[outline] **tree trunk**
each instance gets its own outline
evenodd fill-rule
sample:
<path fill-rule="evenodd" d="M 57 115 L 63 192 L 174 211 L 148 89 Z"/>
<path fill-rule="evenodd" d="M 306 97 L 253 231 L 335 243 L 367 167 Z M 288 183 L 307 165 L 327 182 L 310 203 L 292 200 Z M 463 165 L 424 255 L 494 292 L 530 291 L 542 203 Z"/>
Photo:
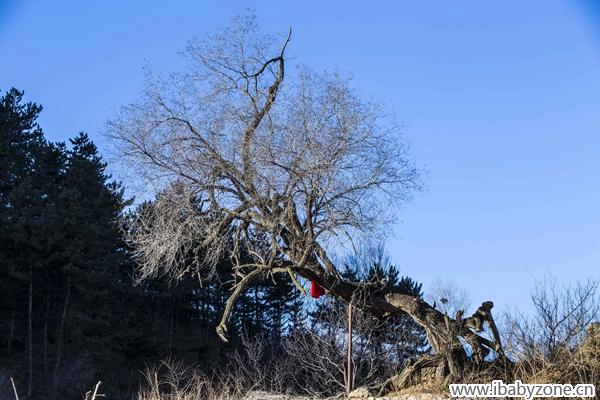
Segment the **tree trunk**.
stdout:
<path fill-rule="evenodd" d="M 352 313 L 352 301 L 348 305 L 348 334 L 347 357 L 347 394 L 351 393 L 353 389 L 353 383 L 354 376 L 353 372 L 352 347 L 353 340 Z"/>
<path fill-rule="evenodd" d="M 173 345 L 175 333 L 176 313 L 176 300 L 173 294 L 171 294 L 171 301 L 169 317 L 169 331 L 168 336 L 169 334 L 168 349 L 169 355 L 172 355 L 173 349 Z"/>
<path fill-rule="evenodd" d="M 256 334 L 258 334 L 258 328 L 260 325 L 260 312 L 259 305 L 258 286 L 257 284 L 254 288 L 254 329 Z"/>
<path fill-rule="evenodd" d="M 400 313 L 406 313 L 425 330 L 434 354 L 425 356 L 407 366 L 401 374 L 391 379 L 382 389 L 392 389 L 397 390 L 410 386 L 434 383 L 446 385 L 453 382 L 459 382 L 467 371 L 472 370 L 496 372 L 498 368 L 506 370 L 510 365 L 503 351 L 498 331 L 491 313 L 493 302 L 484 302 L 473 315 L 463 319 L 463 312 L 459 311 L 454 318 L 449 317 L 419 298 L 409 295 L 391 292 L 385 293 L 376 285 L 349 282 L 326 272 L 320 267 L 308 267 L 299 268 L 292 265 L 291 270 L 308 280 L 314 281 L 328 290 L 329 294 L 342 299 L 365 311 L 372 313 L 376 317 L 381 318 Z M 492 339 L 480 335 L 486 323 L 490 330 Z M 461 340 L 466 341 L 472 348 L 472 354 L 468 354 Z M 496 361 L 492 363 L 484 361 L 490 355 L 495 355 Z"/>
<path fill-rule="evenodd" d="M 53 373 L 52 390 L 52 397 L 56 399 L 58 388 L 58 382 L 62 359 L 63 351 L 63 344 L 65 333 L 65 328 L 68 310 L 70 301 L 71 289 L 71 278 L 70 275 L 67 279 L 66 293 L 63 308 L 63 310 L 59 324 L 59 329 L 57 337 L 57 349 L 56 360 Z"/>
<path fill-rule="evenodd" d="M 50 303 L 49 299 L 48 290 L 46 290 L 45 305 L 44 319 L 43 338 L 43 379 L 45 384 L 47 384 L 48 372 L 48 341 L 49 307 Z"/>
<path fill-rule="evenodd" d="M 16 310 L 13 310 L 12 313 L 9 331 L 9 334 L 7 346 L 8 355 L 12 354 L 12 345 L 14 338 L 15 329 L 16 321 L 16 314 L 17 314 Z"/>
<path fill-rule="evenodd" d="M 32 346 L 33 342 L 32 338 L 33 334 L 32 329 L 33 297 L 33 262 L 30 258 L 29 265 L 29 277 L 28 300 L 27 322 L 28 326 L 27 333 L 27 354 L 28 376 L 27 396 L 30 400 L 32 398 L 33 388 L 33 350 Z"/>

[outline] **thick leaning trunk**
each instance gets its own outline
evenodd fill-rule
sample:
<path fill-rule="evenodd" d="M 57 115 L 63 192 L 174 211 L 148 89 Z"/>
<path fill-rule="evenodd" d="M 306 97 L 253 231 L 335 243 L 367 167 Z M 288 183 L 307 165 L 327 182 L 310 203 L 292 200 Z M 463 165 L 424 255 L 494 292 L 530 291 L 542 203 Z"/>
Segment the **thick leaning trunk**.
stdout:
<path fill-rule="evenodd" d="M 452 318 L 436 309 L 420 298 L 400 293 L 383 293 L 378 287 L 345 281 L 318 268 L 293 268 L 294 272 L 305 278 L 316 282 L 327 289 L 331 295 L 341 298 L 380 318 L 403 312 L 407 314 L 424 329 L 434 354 L 423 356 L 417 360 L 412 360 L 401 373 L 388 381 L 382 390 L 391 388 L 397 390 L 402 388 L 430 383 L 446 384 L 459 381 L 463 378 L 465 371 L 492 369 L 496 369 L 499 364 L 505 367 L 509 363 L 504 354 L 497 328 L 491 313 L 493 302 L 484 302 L 473 315 L 463 318 L 461 310 Z M 489 328 L 492 336 L 491 340 L 480 335 L 486 323 Z M 495 353 L 497 361 L 492 364 L 485 359 Z M 463 342 L 468 343 L 472 350 L 467 352 Z"/>
<path fill-rule="evenodd" d="M 484 302 L 473 315 L 463 319 L 463 312 L 459 310 L 454 319 L 442 313 L 418 297 L 394 292 L 387 292 L 375 284 L 346 281 L 337 274 L 334 266 L 327 270 L 323 268 L 314 254 L 309 263 L 305 260 L 287 261 L 280 261 L 276 266 L 263 269 L 257 268 L 244 275 L 228 298 L 217 332 L 222 339 L 227 341 L 227 321 L 236 300 L 249 283 L 266 273 L 288 273 L 293 281 L 297 284 L 294 277 L 296 275 L 317 283 L 328 290 L 330 295 L 352 303 L 358 308 L 378 318 L 383 318 L 396 314 L 405 313 L 424 329 L 434 354 L 424 356 L 404 369 L 401 374 L 390 380 L 383 389 L 389 386 L 397 390 L 405 387 L 432 383 L 443 384 L 461 381 L 466 371 L 494 371 L 487 376 L 497 376 L 496 371 L 508 371 L 506 367 L 510 364 L 504 354 L 497 329 L 491 313 L 493 302 Z M 492 340 L 480 335 L 487 323 L 492 335 Z M 496 361 L 492 363 L 486 361 L 487 356 L 496 355 Z M 470 346 L 469 352 L 464 343 Z"/>

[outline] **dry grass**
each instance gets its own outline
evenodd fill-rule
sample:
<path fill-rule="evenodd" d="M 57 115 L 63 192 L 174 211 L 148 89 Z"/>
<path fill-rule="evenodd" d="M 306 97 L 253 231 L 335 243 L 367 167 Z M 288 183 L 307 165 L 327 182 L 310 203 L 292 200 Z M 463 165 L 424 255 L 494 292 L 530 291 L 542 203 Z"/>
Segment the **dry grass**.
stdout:
<path fill-rule="evenodd" d="M 533 297 L 537 314 L 532 318 L 514 317 L 505 324 L 505 341 L 507 353 L 513 362 L 506 365 L 498 361 L 495 365 L 488 365 L 480 371 L 470 371 L 465 373 L 462 383 L 488 383 L 499 378 L 507 384 L 519 380 L 525 383 L 593 384 L 600 389 L 600 325 L 598 321 L 600 302 L 597 296 L 598 281 L 591 281 L 586 284 L 569 287 L 562 292 L 553 287 L 539 286 Z M 289 351 L 273 358 L 266 357 L 262 342 L 259 337 L 252 340 L 244 339 L 242 351 L 234 354 L 229 361 L 210 376 L 189 368 L 178 362 L 165 362 L 157 368 L 146 373 L 147 385 L 137 396 L 137 400 L 181 400 L 204 399 L 210 400 L 251 399 L 269 399 L 273 400 L 300 399 L 291 394 L 304 394 L 303 399 L 317 399 L 328 393 L 322 389 L 333 384 L 327 377 L 327 369 L 333 369 L 331 362 L 324 364 L 313 375 L 303 367 L 303 362 L 313 363 L 321 357 L 333 357 L 336 351 L 329 353 L 312 345 L 307 347 L 311 351 Z M 428 386 L 410 388 L 394 394 L 413 393 L 448 393 L 448 386 L 432 384 Z"/>
<path fill-rule="evenodd" d="M 510 368 L 504 368 L 499 362 L 497 368 L 491 368 L 480 371 L 469 371 L 463 379 L 461 383 L 471 383 L 486 384 L 498 379 L 506 383 L 511 383 L 517 380 L 530 384 L 570 384 L 574 386 L 578 384 L 594 384 L 596 388 L 600 388 L 600 323 L 590 324 L 587 330 L 587 335 L 578 345 L 571 347 L 564 347 L 550 355 L 543 351 L 543 344 L 538 347 L 534 346 L 528 348 L 526 354 L 521 356 Z M 406 394 L 425 393 L 448 393 L 448 387 L 441 384 L 433 382 L 424 386 L 416 386 L 386 394 L 388 396 L 397 396 Z"/>
<path fill-rule="evenodd" d="M 534 352 L 516 364 L 514 374 L 515 378 L 530 383 L 557 383 L 566 384 L 591 383 L 600 389 L 600 324 L 591 324 L 588 330 L 588 335 L 579 346 L 572 348 L 561 348 L 549 358 L 540 351 Z"/>
<path fill-rule="evenodd" d="M 219 399 L 226 400 L 243 398 L 245 394 L 243 389 L 238 382 L 231 380 L 212 379 L 208 376 L 186 366 L 179 362 L 169 361 L 164 361 L 158 368 L 146 370 L 145 377 L 147 382 L 146 387 L 137 394 L 137 400 L 187 400 L 208 399 L 206 400 Z"/>
<path fill-rule="evenodd" d="M 224 400 L 243 399 L 247 400 L 264 399 L 277 400 L 316 399 L 320 396 L 299 397 L 286 393 L 286 382 L 291 383 L 294 372 L 289 370 L 290 365 L 266 365 L 260 368 L 251 357 L 243 360 L 239 358 L 232 360 L 225 372 L 215 373 L 210 376 L 188 367 L 179 362 L 165 361 L 159 367 L 147 371 L 145 375 L 147 383 L 144 389 L 138 393 L 136 400 Z M 489 370 L 482 372 L 473 371 L 465 376 L 464 383 L 489 383 L 494 379 L 502 379 L 506 384 L 518 379 L 525 383 L 553 383 L 570 384 L 591 383 L 600 388 L 600 324 L 591 324 L 588 330 L 588 334 L 578 346 L 561 350 L 550 357 L 542 352 L 531 348 L 527 355 L 514 364 L 510 370 L 496 371 L 492 377 Z M 414 387 L 393 394 L 395 395 L 413 393 L 447 393 L 448 388 L 433 384 L 426 387 Z M 254 350 L 250 349 L 248 353 L 253 355 Z"/>
<path fill-rule="evenodd" d="M 191 368 L 184 366 L 181 362 L 165 361 L 158 368 L 146 370 L 146 387 L 137 394 L 136 400 L 253 400 L 307 400 L 316 399 L 316 397 L 294 396 L 275 390 L 273 392 L 260 390 L 254 380 L 248 380 L 248 374 L 252 373 L 252 370 L 243 371 L 237 370 L 219 374 L 216 373 L 210 376 Z M 279 371 L 273 370 L 271 375 L 278 375 Z"/>

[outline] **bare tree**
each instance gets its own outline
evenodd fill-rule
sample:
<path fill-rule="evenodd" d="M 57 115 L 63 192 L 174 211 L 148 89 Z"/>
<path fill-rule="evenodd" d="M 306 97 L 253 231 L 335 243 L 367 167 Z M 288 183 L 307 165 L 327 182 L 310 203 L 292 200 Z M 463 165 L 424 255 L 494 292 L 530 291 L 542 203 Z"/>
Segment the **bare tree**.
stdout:
<path fill-rule="evenodd" d="M 427 296 L 429 301 L 442 311 L 445 315 L 456 315 L 456 313 L 460 311 L 465 312 L 471 305 L 471 301 L 468 292 L 453 281 L 452 280 L 437 278 L 434 281 L 431 287 L 429 295 Z"/>
<path fill-rule="evenodd" d="M 121 159 L 131 161 L 136 170 L 165 193 L 164 202 L 141 217 L 129 238 L 138 252 L 141 276 L 154 276 L 163 273 L 176 277 L 188 271 L 210 271 L 227 251 L 236 264 L 236 282 L 217 332 L 226 339 L 228 317 L 237 298 L 252 280 L 276 273 L 286 273 L 295 284 L 299 277 L 317 282 L 335 296 L 350 301 L 357 290 L 365 290 L 365 285 L 343 280 L 328 253 L 336 245 L 349 243 L 358 236 L 382 229 L 421 186 L 419 171 L 410 160 L 396 124 L 386 113 L 384 104 L 364 100 L 350 85 L 349 80 L 336 73 L 318 73 L 301 66 L 291 74 L 286 68 L 286 51 L 291 39 L 291 30 L 280 42 L 258 32 L 254 17 L 235 19 L 231 25 L 215 35 L 189 44 L 186 53 L 189 63 L 185 71 L 165 78 L 150 77 L 144 94 L 135 102 L 125 107 L 108 125 L 108 131 L 120 151 Z M 406 312 L 427 331 L 429 341 L 438 355 L 427 364 L 439 368 L 441 379 L 460 379 L 467 361 L 480 363 L 488 352 L 502 352 L 497 334 L 492 341 L 476 334 L 486 322 L 495 328 L 491 314 L 492 302 L 485 302 L 472 317 L 451 319 L 414 296 L 377 292 L 377 285 L 366 285 L 367 293 L 356 306 L 377 316 Z M 473 345 L 475 357 L 469 357 L 461 346 L 460 336 Z M 184 262 L 182 255 L 197 254 L 195 263 Z M 415 365 L 415 377 L 424 365 Z"/>
<path fill-rule="evenodd" d="M 555 278 L 546 278 L 536 282 L 532 295 L 533 310 L 527 313 L 517 311 L 505 315 L 503 334 L 508 356 L 515 360 L 513 376 L 527 382 L 581 383 L 594 384 L 597 388 L 600 383 L 600 331 L 598 322 L 600 303 L 597 280 L 589 280 L 569 285 L 560 284 Z"/>
<path fill-rule="evenodd" d="M 585 282 L 578 282 L 573 285 L 560 285 L 556 278 L 549 277 L 536 282 L 531 297 L 534 308 L 534 315 L 528 315 L 518 312 L 513 315 L 506 315 L 506 341 L 513 356 L 517 359 L 528 357 L 539 356 L 552 360 L 563 350 L 571 348 L 581 343 L 586 334 L 586 330 L 593 322 L 597 321 L 600 315 L 600 302 L 599 281 L 590 279 Z"/>
<path fill-rule="evenodd" d="M 301 393 L 309 395 L 332 395 L 345 391 L 348 379 L 346 354 L 348 343 L 348 316 L 347 305 L 331 297 L 326 299 L 314 317 L 315 322 L 313 326 L 305 326 L 292 332 L 283 344 L 290 369 L 294 371 L 293 381 Z M 381 386 L 385 379 L 394 374 L 405 362 L 404 353 L 398 352 L 395 344 L 387 342 L 381 338 L 393 334 L 400 344 L 414 341 L 414 326 L 407 321 L 399 330 L 397 325 L 387 324 L 385 320 L 376 319 L 369 313 L 357 310 L 353 313 L 352 378 L 354 387 L 363 386 L 374 388 Z"/>

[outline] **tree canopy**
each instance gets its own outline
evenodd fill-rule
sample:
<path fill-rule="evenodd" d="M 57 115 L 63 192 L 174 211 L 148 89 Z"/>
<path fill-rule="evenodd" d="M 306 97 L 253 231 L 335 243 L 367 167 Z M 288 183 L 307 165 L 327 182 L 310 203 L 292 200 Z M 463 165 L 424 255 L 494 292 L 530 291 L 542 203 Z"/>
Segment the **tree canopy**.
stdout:
<path fill-rule="evenodd" d="M 383 104 L 363 99 L 339 73 L 316 73 L 304 66 L 290 72 L 286 70 L 286 52 L 292 38 L 291 32 L 279 41 L 260 33 L 253 17 L 237 18 L 227 29 L 205 40 L 191 42 L 186 53 L 190 61 L 187 70 L 164 79 L 151 78 L 142 97 L 122 110 L 109 124 L 109 133 L 125 158 L 139 166 L 140 172 L 163 191 L 164 197 L 160 204 L 137 221 L 139 226 L 131 231 L 130 241 L 138 251 L 141 275 L 150 277 L 165 272 L 177 277 L 191 268 L 182 261 L 181 254 L 199 253 L 194 268 L 198 271 L 211 271 L 225 251 L 234 259 L 239 279 L 225 311 L 220 333 L 225 336 L 228 312 L 250 281 L 278 272 L 288 273 L 294 282 L 297 274 L 307 278 L 317 275 L 339 280 L 338 268 L 328 254 L 333 243 L 346 243 L 355 239 L 358 233 L 371 233 L 382 228 L 420 186 L 419 172 L 410 160 L 396 124 L 385 112 Z M 331 283 L 322 285 L 331 290 Z"/>
<path fill-rule="evenodd" d="M 419 170 L 411 162 L 396 123 L 386 114 L 384 104 L 364 99 L 340 73 L 320 73 L 303 66 L 289 72 L 286 53 L 292 39 L 291 31 L 279 40 L 260 32 L 253 17 L 235 18 L 232 24 L 213 36 L 190 43 L 186 52 L 189 62 L 185 70 L 165 78 L 149 77 L 144 95 L 121 110 L 108 124 L 108 131 L 123 158 L 137 165 L 140 175 L 151 181 L 165 194 L 162 203 L 139 218 L 129 232 L 129 240 L 138 253 L 139 269 L 143 278 L 166 274 L 177 278 L 188 272 L 211 275 L 218 260 L 226 254 L 233 260 L 236 280 L 216 332 L 226 341 L 229 315 L 246 288 L 255 280 L 283 272 L 302 290 L 298 277 L 315 282 L 331 294 L 381 318 L 406 313 L 425 330 L 435 355 L 420 360 L 393 383 L 400 388 L 424 378 L 423 368 L 445 383 L 462 378 L 466 367 L 487 368 L 486 359 L 506 361 L 492 313 L 493 302 L 484 302 L 473 315 L 463 318 L 464 310 L 459 310 L 452 317 L 431 306 L 420 297 L 385 288 L 385 282 L 359 282 L 345 279 L 331 254 L 337 245 L 352 243 L 363 234 L 373 234 L 385 226 L 421 186 Z M 189 253 L 197 255 L 194 263 L 185 262 Z M 492 340 L 481 334 L 488 325 Z"/>

